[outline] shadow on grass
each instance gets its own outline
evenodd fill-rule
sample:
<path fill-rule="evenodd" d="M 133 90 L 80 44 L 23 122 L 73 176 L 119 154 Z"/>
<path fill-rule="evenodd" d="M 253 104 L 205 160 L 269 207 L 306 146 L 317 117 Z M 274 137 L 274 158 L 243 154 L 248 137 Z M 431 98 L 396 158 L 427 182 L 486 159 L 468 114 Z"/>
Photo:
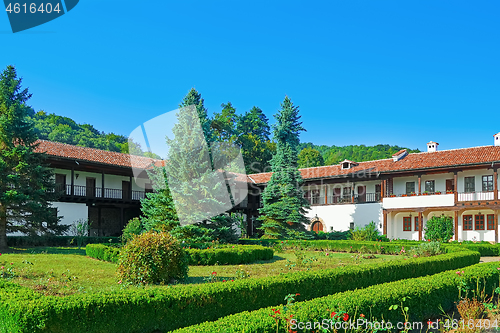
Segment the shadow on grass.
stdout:
<path fill-rule="evenodd" d="M 244 264 L 247 265 L 254 265 L 272 263 L 283 260 L 285 260 L 287 259 L 279 256 L 276 256 L 276 255 L 270 260 L 263 260 L 257 261 L 250 263 Z"/>
<path fill-rule="evenodd" d="M 69 254 L 86 256 L 85 248 L 69 247 L 27 247 L 25 248 L 11 248 L 7 253 L 13 253 L 22 254 L 20 253 L 29 254 Z"/>

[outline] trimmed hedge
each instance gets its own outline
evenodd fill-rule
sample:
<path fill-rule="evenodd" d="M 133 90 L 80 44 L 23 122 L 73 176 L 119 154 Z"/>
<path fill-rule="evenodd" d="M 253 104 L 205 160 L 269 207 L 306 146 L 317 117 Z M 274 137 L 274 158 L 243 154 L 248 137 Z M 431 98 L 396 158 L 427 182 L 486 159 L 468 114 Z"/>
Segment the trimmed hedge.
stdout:
<path fill-rule="evenodd" d="M 250 245 L 235 245 L 237 246 L 205 249 L 185 249 L 189 256 L 189 265 L 213 265 L 217 264 L 222 265 L 233 265 L 250 263 L 261 260 L 271 260 L 274 255 L 273 249 L 260 246 Z M 101 244 L 88 244 L 86 247 L 86 255 L 96 259 L 117 263 L 119 259 L 120 249 L 116 247 L 108 246 Z"/>
<path fill-rule="evenodd" d="M 307 300 L 359 288 L 365 288 L 372 285 L 440 272 L 447 269 L 455 269 L 479 262 L 479 252 L 461 251 L 438 256 L 386 262 L 378 264 L 340 267 L 335 269 L 316 271 L 306 271 L 258 279 L 249 279 L 205 284 L 145 289 L 126 289 L 121 292 L 71 295 L 63 298 L 50 296 L 44 297 L 37 295 L 32 291 L 15 285 L 0 284 L 0 331 L 31 333 L 42 332 L 151 332 L 156 330 L 167 331 L 217 319 L 231 314 L 283 304 L 283 296 L 292 293 L 300 293 Z"/>
<path fill-rule="evenodd" d="M 77 244 L 76 236 L 7 236 L 7 243 L 9 247 L 40 246 L 76 246 Z M 93 243 L 114 244 L 121 243 L 121 237 L 83 237 L 83 241 L 82 245 Z"/>
<path fill-rule="evenodd" d="M 387 242 L 365 241 L 339 240 L 283 240 L 261 239 L 240 239 L 240 244 L 252 244 L 273 247 L 282 247 L 285 249 L 300 249 L 342 252 L 356 252 L 390 254 L 396 254 L 400 252 L 403 247 L 407 250 L 426 242 L 422 241 L 398 240 Z M 447 253 L 464 250 L 478 251 L 483 256 L 500 256 L 500 244 L 491 244 L 487 242 L 450 242 L 441 244 Z"/>
<path fill-rule="evenodd" d="M 369 322 L 379 321 L 391 322 L 396 328 L 396 323 L 405 321 L 399 306 L 396 311 L 388 311 L 389 307 L 396 304 L 401 307 L 401 301 L 405 297 L 404 306 L 409 308 L 410 321 L 425 321 L 440 314 L 439 305 L 446 311 L 450 311 L 459 299 L 458 287 L 461 280 L 474 291 L 479 281 L 480 291 L 483 287 L 488 295 L 492 295 L 493 290 L 499 283 L 499 262 L 476 265 L 463 269 L 465 273 L 460 277 L 455 270 L 439 273 L 434 275 L 381 284 L 358 290 L 344 292 L 303 302 L 298 302 L 292 306 L 290 312 L 295 320 L 293 330 L 299 332 L 312 332 L 303 325 L 297 325 L 298 322 L 317 322 L 322 323 L 324 319 L 330 319 L 330 312 L 346 311 L 354 322 L 358 319 L 360 314 L 364 314 Z M 193 326 L 180 329 L 173 331 L 177 333 L 225 332 L 223 333 L 242 332 L 248 333 L 272 332 L 276 330 L 275 320 L 269 316 L 275 312 L 269 307 L 255 311 L 239 313 L 225 317 L 213 322 L 207 322 Z M 277 307 L 283 314 L 283 306 Z M 280 326 L 284 328 L 283 319 Z M 424 326 L 423 331 L 428 327 Z"/>

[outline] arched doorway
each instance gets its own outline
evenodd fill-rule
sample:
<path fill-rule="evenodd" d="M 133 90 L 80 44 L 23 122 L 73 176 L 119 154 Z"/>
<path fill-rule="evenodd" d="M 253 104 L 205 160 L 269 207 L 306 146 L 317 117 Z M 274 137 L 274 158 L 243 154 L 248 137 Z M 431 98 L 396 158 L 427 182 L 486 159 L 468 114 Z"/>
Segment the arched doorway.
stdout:
<path fill-rule="evenodd" d="M 320 221 L 316 221 L 312 223 L 311 230 L 317 233 L 321 231 L 323 231 L 323 225 Z"/>

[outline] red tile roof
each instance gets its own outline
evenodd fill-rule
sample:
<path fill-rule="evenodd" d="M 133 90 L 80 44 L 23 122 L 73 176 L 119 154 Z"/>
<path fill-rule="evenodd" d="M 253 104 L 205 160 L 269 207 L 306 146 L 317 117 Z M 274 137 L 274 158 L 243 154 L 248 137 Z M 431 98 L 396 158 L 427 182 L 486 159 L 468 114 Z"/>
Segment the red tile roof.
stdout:
<path fill-rule="evenodd" d="M 152 163 L 159 164 L 164 161 L 140 156 L 136 156 L 122 153 L 106 151 L 97 149 L 77 146 L 44 140 L 38 140 L 38 146 L 37 151 L 46 153 L 49 155 L 71 159 L 87 161 L 111 165 L 132 168 L 132 159 L 134 163 L 134 167 L 139 168 L 146 168 L 150 167 Z"/>
<path fill-rule="evenodd" d="M 300 169 L 303 178 L 307 179 L 330 178 L 346 176 L 360 172 L 385 173 L 411 171 L 431 169 L 448 168 L 463 166 L 471 166 L 485 164 L 490 164 L 494 162 L 500 164 L 500 146 L 484 146 L 480 147 L 447 150 L 435 152 L 414 153 L 407 155 L 404 159 L 397 161 L 393 161 L 393 159 L 387 159 L 364 162 L 359 162 L 358 166 L 353 166 L 349 169 L 341 169 L 340 165 L 336 165 L 317 167 L 304 169 Z M 252 182 L 259 184 L 268 182 L 272 173 L 261 173 L 259 174 L 253 174 L 248 176 Z"/>

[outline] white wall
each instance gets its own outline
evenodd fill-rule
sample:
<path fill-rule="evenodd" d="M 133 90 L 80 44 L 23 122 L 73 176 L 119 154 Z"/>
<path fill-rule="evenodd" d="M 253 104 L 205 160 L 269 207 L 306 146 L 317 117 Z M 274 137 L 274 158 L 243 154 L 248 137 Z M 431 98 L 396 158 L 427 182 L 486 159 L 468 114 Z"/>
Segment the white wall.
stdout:
<path fill-rule="evenodd" d="M 417 196 L 397 197 L 389 197 L 383 198 L 383 209 L 406 208 L 433 207 L 450 206 L 454 206 L 454 194 L 437 194 L 435 195 L 421 195 Z"/>
<path fill-rule="evenodd" d="M 81 219 L 88 219 L 88 207 L 83 203 L 76 203 L 56 202 L 52 202 L 52 206 L 58 210 L 57 215 L 62 217 L 60 224 L 65 225 L 71 225 L 75 221 Z"/>
<path fill-rule="evenodd" d="M 482 169 L 478 170 L 473 170 L 461 172 L 458 173 L 458 192 L 464 192 L 465 190 L 465 183 L 464 178 L 466 177 L 470 177 L 474 176 L 475 178 L 475 191 L 477 192 L 481 192 L 482 190 L 482 176 L 489 175 L 493 175 L 493 170 L 489 169 Z"/>
<path fill-rule="evenodd" d="M 425 192 L 425 180 L 435 180 L 435 191 L 440 191 L 445 194 L 446 190 L 446 179 L 454 179 L 454 173 L 444 173 L 442 174 L 438 174 L 422 175 L 421 180 L 421 192 Z M 409 177 L 399 177 L 393 178 L 393 194 L 397 195 L 406 194 L 406 182 L 415 182 L 415 193 L 418 193 L 419 188 L 418 185 L 418 176 L 411 176 Z"/>
<path fill-rule="evenodd" d="M 482 209 L 478 210 L 476 209 L 470 209 L 459 215 L 458 228 L 459 233 L 458 234 L 460 242 L 462 240 L 490 241 L 495 241 L 495 230 L 487 230 L 487 214 L 494 214 L 494 211 L 489 209 Z M 474 216 L 480 214 L 485 216 L 485 230 L 467 230 L 463 230 L 463 215 L 473 215 L 473 229 L 475 228 Z"/>
<path fill-rule="evenodd" d="M 351 222 L 355 222 L 355 226 L 363 227 L 372 221 L 376 222 L 375 223 L 382 234 L 382 229 L 380 226 L 383 220 L 382 208 L 380 203 L 364 203 L 362 204 L 344 204 L 320 206 L 311 206 L 311 209 L 307 212 L 306 216 L 310 218 L 318 217 L 322 219 L 325 224 L 326 228 L 325 232 L 336 231 L 345 231 L 349 229 Z"/>

